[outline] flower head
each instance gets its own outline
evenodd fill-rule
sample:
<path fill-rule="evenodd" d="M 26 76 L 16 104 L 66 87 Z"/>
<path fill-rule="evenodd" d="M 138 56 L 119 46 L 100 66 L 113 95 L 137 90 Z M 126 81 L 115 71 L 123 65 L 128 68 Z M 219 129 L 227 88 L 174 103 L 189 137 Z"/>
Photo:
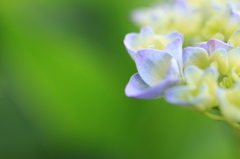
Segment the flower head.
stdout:
<path fill-rule="evenodd" d="M 230 38 L 233 32 L 240 28 L 240 6 L 238 1 L 232 0 L 228 1 L 222 0 L 213 0 L 210 2 L 207 0 L 174 0 L 174 3 L 164 3 L 156 4 L 151 7 L 147 8 L 143 8 L 137 9 L 132 12 L 132 19 L 134 23 L 141 27 L 144 26 L 151 26 L 156 33 L 163 34 L 174 31 L 179 31 L 184 35 L 185 39 L 184 46 L 193 46 L 198 43 L 206 40 L 212 38 L 221 40 L 225 41 Z"/>
<path fill-rule="evenodd" d="M 134 58 L 137 67 L 138 73 L 133 75 L 130 80 L 126 87 L 125 92 L 127 96 L 136 98 L 147 99 L 157 98 L 163 95 L 166 89 L 181 82 L 182 78 L 181 71 L 181 66 L 182 66 L 181 62 L 182 42 L 181 38 L 177 38 L 169 44 L 167 46 L 164 50 L 146 49 L 139 50 L 135 55 Z"/>
<path fill-rule="evenodd" d="M 143 27 L 140 33 L 130 33 L 125 36 L 124 43 L 129 53 L 134 59 L 138 72 L 132 76 L 126 87 L 125 92 L 128 97 L 144 99 L 150 99 L 164 97 L 167 102 L 198 111 L 215 120 L 227 121 L 231 125 L 240 129 L 240 33 L 240 5 L 234 0 L 229 3 L 224 0 L 214 0 L 209 3 L 208 0 L 176 0 L 172 4 L 162 4 L 146 9 L 135 10 L 133 14 L 133 18 L 136 23 L 140 25 L 147 25 L 152 27 Z M 184 36 L 184 45 L 188 47 L 182 49 L 183 41 L 182 35 L 178 32 L 170 32 L 175 30 L 180 31 Z M 219 111 L 219 116 L 209 112 L 214 108 Z"/>
<path fill-rule="evenodd" d="M 141 8 L 137 9 L 132 12 L 132 19 L 137 25 L 141 27 L 144 26 L 150 26 L 156 33 L 161 34 L 165 34 L 176 30 L 180 32 L 187 38 L 189 37 L 185 35 L 195 34 L 194 33 L 198 32 L 201 26 L 200 23 L 202 22 L 201 18 L 202 18 L 200 13 L 196 11 L 193 7 L 190 6 L 185 2 L 181 0 L 177 0 L 173 3 L 160 3 L 153 6 L 149 8 Z M 190 21 L 191 25 L 190 27 L 189 23 Z M 196 40 L 199 37 L 195 37 Z"/>

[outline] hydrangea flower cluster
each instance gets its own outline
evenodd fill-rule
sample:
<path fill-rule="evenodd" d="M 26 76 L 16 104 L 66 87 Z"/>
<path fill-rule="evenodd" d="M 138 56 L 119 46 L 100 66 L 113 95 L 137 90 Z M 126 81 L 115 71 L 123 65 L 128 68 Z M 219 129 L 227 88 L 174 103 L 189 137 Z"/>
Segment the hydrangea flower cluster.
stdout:
<path fill-rule="evenodd" d="M 158 34 L 165 34 L 176 30 L 180 32 L 185 36 L 184 45 L 187 46 L 192 45 L 192 46 L 196 45 L 200 41 L 206 41 L 211 38 L 217 39 L 225 41 L 229 39 L 232 34 L 240 27 L 240 7 L 239 0 L 179 0 L 175 0 L 171 3 L 158 3 L 150 7 L 146 8 L 140 8 L 133 10 L 131 15 L 133 22 L 137 25 L 141 27 L 145 26 L 149 26 Z"/>
<path fill-rule="evenodd" d="M 133 59 L 136 65 L 138 73 L 134 74 L 130 79 L 125 89 L 125 94 L 129 97 L 141 99 L 152 99 L 164 97 L 166 101 L 172 104 L 192 109 L 200 112 L 212 119 L 226 121 L 232 126 L 240 129 L 240 13 L 240 7 L 235 3 L 228 4 L 223 0 L 213 0 L 211 4 L 205 0 L 187 0 L 185 1 L 177 0 L 171 4 L 162 4 L 152 8 L 138 9 L 133 12 L 133 16 L 134 22 L 142 26 L 140 33 L 130 33 L 125 36 L 124 44 L 129 54 Z M 204 13 L 200 12 L 204 8 L 209 8 Z M 212 113 L 212 110 L 217 110 L 218 114 Z"/>

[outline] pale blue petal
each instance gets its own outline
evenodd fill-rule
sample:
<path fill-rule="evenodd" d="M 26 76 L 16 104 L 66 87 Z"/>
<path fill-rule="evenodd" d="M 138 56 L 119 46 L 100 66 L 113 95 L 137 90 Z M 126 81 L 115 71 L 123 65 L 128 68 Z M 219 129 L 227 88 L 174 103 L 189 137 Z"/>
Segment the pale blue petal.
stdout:
<path fill-rule="evenodd" d="M 168 39 L 169 41 L 173 41 L 175 39 L 179 37 L 180 39 L 181 37 L 182 42 L 184 40 L 183 35 L 180 33 L 176 31 L 172 32 L 164 36 L 164 38 Z"/>
<path fill-rule="evenodd" d="M 189 9 L 190 9 L 186 2 L 187 1 L 181 0 L 175 0 L 174 4 L 177 10 L 178 9 L 181 11 L 185 11 Z"/>
<path fill-rule="evenodd" d="M 239 22 L 240 18 L 240 15 L 239 8 L 236 7 L 238 6 L 229 3 L 228 6 L 230 9 L 230 17 L 231 19 L 237 21 L 235 22 Z"/>
<path fill-rule="evenodd" d="M 207 42 L 203 42 L 198 44 L 197 43 L 197 47 L 203 48 L 203 49 L 207 51 L 208 50 L 208 46 Z"/>
<path fill-rule="evenodd" d="M 166 73 L 165 78 L 168 79 L 173 79 L 180 78 L 181 76 L 181 71 L 177 62 L 175 58 L 172 58 L 170 62 L 170 64 L 167 72 Z"/>
<path fill-rule="evenodd" d="M 164 78 L 165 75 L 169 67 L 172 56 L 169 54 L 165 52 L 159 50 L 149 49 L 141 49 L 143 50 L 139 50 L 135 56 L 135 60 L 138 71 L 141 77 L 144 81 L 146 83 L 150 86 L 154 85 Z"/>
<path fill-rule="evenodd" d="M 126 35 L 124 39 L 124 43 L 125 47 L 127 50 L 129 54 L 133 59 L 134 57 L 134 56 L 136 53 L 137 52 L 134 48 L 137 44 L 139 40 L 138 38 L 140 38 L 137 36 L 140 36 L 136 33 L 130 33 Z"/>
<path fill-rule="evenodd" d="M 178 86 L 170 88 L 167 91 L 166 89 L 165 96 L 165 100 L 170 103 L 173 104 L 181 106 L 187 106 L 191 105 L 190 101 L 189 100 L 189 96 L 191 93 L 195 88 L 193 87 L 188 86 L 184 85 L 186 86 Z"/>
<path fill-rule="evenodd" d="M 149 27 L 142 27 L 140 31 L 140 35 L 139 33 L 140 37 L 141 40 L 146 40 L 153 37 L 155 35 L 153 30 Z"/>
<path fill-rule="evenodd" d="M 205 43 L 201 43 L 197 45 L 197 46 L 205 49 L 209 54 L 210 55 L 218 49 L 220 49 L 221 48 L 226 50 L 227 51 L 231 50 L 232 48 L 233 50 L 233 46 L 226 43 L 222 41 L 215 39 L 209 39 L 207 43 L 207 47 Z"/>
<path fill-rule="evenodd" d="M 162 96 L 163 95 L 165 90 L 170 87 L 174 85 L 179 82 L 179 79 L 166 79 L 161 81 L 155 85 L 151 87 L 144 82 L 138 73 L 132 76 L 125 89 L 125 92 L 126 96 L 134 98 L 143 99 L 154 99 Z"/>
<path fill-rule="evenodd" d="M 182 41 L 181 37 L 178 37 L 175 39 L 166 46 L 163 50 L 163 51 L 168 53 L 172 55 L 178 62 L 180 67 L 182 67 Z"/>

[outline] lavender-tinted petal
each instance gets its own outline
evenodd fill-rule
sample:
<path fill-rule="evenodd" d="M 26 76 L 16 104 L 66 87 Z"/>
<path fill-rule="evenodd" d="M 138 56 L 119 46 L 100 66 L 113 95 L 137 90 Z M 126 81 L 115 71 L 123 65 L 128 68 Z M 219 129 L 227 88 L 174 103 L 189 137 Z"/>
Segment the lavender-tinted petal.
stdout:
<path fill-rule="evenodd" d="M 232 48 L 233 50 L 233 46 L 226 43 L 222 41 L 214 39 L 210 39 L 209 41 L 208 39 L 207 46 L 208 47 L 207 50 L 210 55 L 218 49 L 219 49 L 221 48 L 226 50 L 227 51 L 231 50 Z"/>
<path fill-rule="evenodd" d="M 165 79 L 169 79 L 180 78 L 181 76 L 181 71 L 176 60 L 177 59 L 172 58 L 170 62 L 170 63 L 167 73 L 166 71 Z"/>
<path fill-rule="evenodd" d="M 180 10 L 185 11 L 191 8 L 187 5 L 186 1 L 182 0 L 175 0 L 174 5 L 176 9 Z"/>
<path fill-rule="evenodd" d="M 151 38 L 155 35 L 154 34 L 153 30 L 149 27 L 142 27 L 140 31 L 140 35 L 139 33 L 140 37 L 140 39 L 147 40 L 145 39 Z"/>
<path fill-rule="evenodd" d="M 187 86 L 176 86 L 178 87 L 173 87 L 169 89 L 165 92 L 165 100 L 170 103 L 173 104 L 183 106 L 188 106 L 192 104 L 190 103 L 188 97 L 190 93 L 191 95 L 191 92 L 194 88 Z"/>
<path fill-rule="evenodd" d="M 166 46 L 163 50 L 163 51 L 168 53 L 174 57 L 178 62 L 181 68 L 182 66 L 182 39 L 179 37 L 178 37 L 175 39 Z"/>
<path fill-rule="evenodd" d="M 134 45 L 135 47 L 137 40 L 138 42 L 138 34 L 136 33 L 130 33 L 126 35 L 124 39 L 124 44 L 129 54 L 133 59 L 134 57 L 134 56 L 136 53 L 137 52 L 134 48 Z"/>
<path fill-rule="evenodd" d="M 183 35 L 180 33 L 176 31 L 175 31 L 173 32 L 172 32 L 164 36 L 164 37 L 170 41 L 172 41 L 178 37 L 181 38 L 182 42 L 184 40 Z"/>
<path fill-rule="evenodd" d="M 164 78 L 165 75 L 169 67 L 172 56 L 169 54 L 165 52 L 159 50 L 149 49 L 143 49 L 138 51 L 134 58 L 135 60 L 138 71 L 141 77 L 147 84 L 151 86 L 154 85 Z"/>
<path fill-rule="evenodd" d="M 155 85 L 151 87 L 144 82 L 138 73 L 135 73 L 130 79 L 125 89 L 125 92 L 126 96 L 134 98 L 143 99 L 153 99 L 161 97 L 166 89 L 174 85 L 178 82 L 179 82 L 179 79 L 166 79 L 161 81 Z"/>
<path fill-rule="evenodd" d="M 203 42 L 198 44 L 197 47 L 200 47 L 206 50 L 208 53 L 210 55 L 218 49 L 221 48 L 226 50 L 227 51 L 231 50 L 232 48 L 233 50 L 233 46 L 226 43 L 222 41 L 215 39 L 209 39 L 208 42 Z"/>
<path fill-rule="evenodd" d="M 207 42 L 203 42 L 198 44 L 197 43 L 197 47 L 199 47 L 205 49 L 207 51 L 208 51 L 208 47 Z"/>
<path fill-rule="evenodd" d="M 230 9 L 230 18 L 233 18 L 235 20 L 240 20 L 240 12 L 236 9 L 240 9 L 236 7 L 238 6 L 234 6 L 234 5 L 229 3 L 228 6 Z"/>

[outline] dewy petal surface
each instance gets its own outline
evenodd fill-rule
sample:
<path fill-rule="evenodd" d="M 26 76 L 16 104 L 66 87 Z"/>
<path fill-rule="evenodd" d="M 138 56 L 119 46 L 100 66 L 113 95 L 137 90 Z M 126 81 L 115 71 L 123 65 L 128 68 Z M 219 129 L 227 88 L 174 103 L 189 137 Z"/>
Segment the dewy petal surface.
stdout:
<path fill-rule="evenodd" d="M 138 73 L 137 73 L 132 76 L 125 89 L 125 94 L 129 97 L 131 97 L 141 99 L 154 99 L 162 96 L 165 90 L 170 87 L 174 85 L 179 82 L 179 79 L 165 79 L 161 81 L 155 85 L 151 87 L 144 82 Z"/>
<path fill-rule="evenodd" d="M 139 50 L 135 56 L 135 60 L 138 71 L 142 79 L 150 86 L 154 85 L 164 78 L 165 75 L 170 65 L 170 61 L 171 61 L 172 57 L 171 55 L 165 52 L 159 50 L 149 49 L 141 49 L 143 50 Z"/>

